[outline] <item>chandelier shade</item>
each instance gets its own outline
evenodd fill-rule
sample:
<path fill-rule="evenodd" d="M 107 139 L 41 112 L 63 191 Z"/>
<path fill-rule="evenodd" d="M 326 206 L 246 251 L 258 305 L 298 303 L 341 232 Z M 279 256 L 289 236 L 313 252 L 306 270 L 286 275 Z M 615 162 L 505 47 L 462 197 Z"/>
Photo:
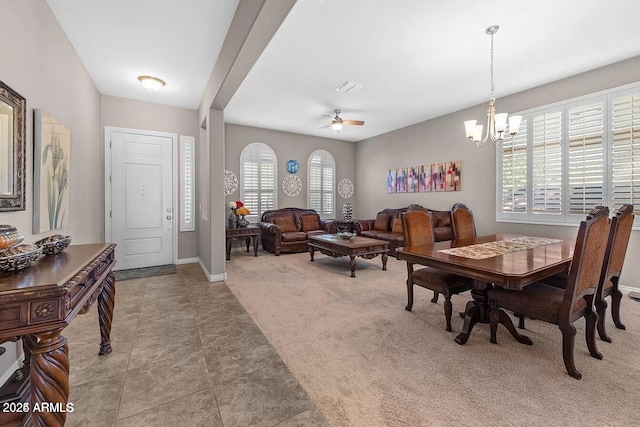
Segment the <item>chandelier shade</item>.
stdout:
<path fill-rule="evenodd" d="M 479 146 L 490 140 L 497 146 L 501 141 L 504 140 L 507 134 L 512 138 L 518 133 L 522 116 L 513 115 L 511 116 L 507 113 L 496 113 L 494 105 L 496 100 L 494 96 L 495 87 L 494 70 L 494 46 L 493 37 L 499 28 L 498 24 L 485 29 L 486 34 L 491 35 L 491 58 L 490 62 L 491 86 L 491 97 L 487 114 L 487 118 L 486 133 L 483 138 L 484 125 L 477 124 L 477 120 L 468 120 L 464 122 L 466 137 Z"/>

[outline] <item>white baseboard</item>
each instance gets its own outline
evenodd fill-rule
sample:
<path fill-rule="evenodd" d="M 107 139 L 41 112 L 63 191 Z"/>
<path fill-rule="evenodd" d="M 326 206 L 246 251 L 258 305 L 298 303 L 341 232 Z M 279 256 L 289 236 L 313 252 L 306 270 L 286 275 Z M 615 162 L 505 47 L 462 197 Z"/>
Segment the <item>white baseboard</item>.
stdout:
<path fill-rule="evenodd" d="M 636 291 L 636 292 L 640 291 L 640 288 L 633 287 L 627 286 L 619 285 L 619 289 L 624 292 L 628 292 L 627 293 L 632 291 Z"/>
<path fill-rule="evenodd" d="M 197 257 L 189 257 L 191 258 L 186 258 L 178 259 L 176 263 L 176 265 L 181 265 L 186 264 L 197 263 L 199 262 L 199 258 Z"/>
<path fill-rule="evenodd" d="M 11 377 L 15 371 L 21 367 L 24 359 L 24 354 L 22 354 L 0 377 L 0 387 L 4 385 Z"/>
<path fill-rule="evenodd" d="M 198 261 L 202 270 L 205 274 L 206 277 L 209 282 L 214 282 L 223 281 L 227 279 L 227 275 L 225 271 L 225 273 L 213 275 L 209 273 L 205 266 L 199 258 Z"/>

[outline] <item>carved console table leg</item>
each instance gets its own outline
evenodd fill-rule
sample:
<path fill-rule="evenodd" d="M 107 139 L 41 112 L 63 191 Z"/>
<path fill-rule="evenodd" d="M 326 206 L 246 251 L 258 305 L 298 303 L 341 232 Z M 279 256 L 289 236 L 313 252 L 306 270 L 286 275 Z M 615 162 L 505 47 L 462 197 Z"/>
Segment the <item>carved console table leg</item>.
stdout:
<path fill-rule="evenodd" d="M 31 361 L 30 378 L 31 384 L 30 397 L 31 409 L 29 425 L 47 427 L 55 427 L 64 425 L 66 417 L 65 411 L 69 393 L 69 365 L 67 339 L 61 335 L 62 329 L 58 329 L 53 331 L 35 334 L 40 339 L 31 350 Z M 33 411 L 33 405 L 45 403 L 61 406 L 54 411 Z"/>
<path fill-rule="evenodd" d="M 113 310 L 115 302 L 115 277 L 113 271 L 107 275 L 104 283 L 103 288 L 98 298 L 98 309 L 101 339 L 99 355 L 109 354 L 112 350 L 110 342 L 110 334 L 113 316 Z"/>

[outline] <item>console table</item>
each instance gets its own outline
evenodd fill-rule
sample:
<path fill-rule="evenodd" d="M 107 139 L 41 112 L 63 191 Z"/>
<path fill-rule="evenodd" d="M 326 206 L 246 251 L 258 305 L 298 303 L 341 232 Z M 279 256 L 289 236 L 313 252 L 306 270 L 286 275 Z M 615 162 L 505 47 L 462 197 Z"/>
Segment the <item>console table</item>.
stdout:
<path fill-rule="evenodd" d="M 110 335 L 115 297 L 115 281 L 112 269 L 115 263 L 113 243 L 70 246 L 66 251 L 40 259 L 34 266 L 17 272 L 0 272 L 0 342 L 22 340 L 25 358 L 22 370 L 27 380 L 17 399 L 19 403 L 28 403 L 29 412 L 0 412 L 0 425 L 16 425 L 56 427 L 65 425 L 66 409 L 69 392 L 69 363 L 67 339 L 62 335 L 63 329 L 71 323 L 77 314 L 86 313 L 97 299 L 101 340 L 99 355 L 111 353 Z M 41 409 L 46 402 L 49 410 L 32 410 L 37 403 Z"/>
<path fill-rule="evenodd" d="M 232 240 L 238 238 L 243 238 L 246 243 L 246 251 L 249 252 L 249 247 L 251 239 L 253 240 L 254 257 L 257 257 L 257 253 L 260 240 L 260 228 L 257 226 L 250 225 L 246 227 L 226 228 L 226 260 L 231 260 L 231 252 Z"/>

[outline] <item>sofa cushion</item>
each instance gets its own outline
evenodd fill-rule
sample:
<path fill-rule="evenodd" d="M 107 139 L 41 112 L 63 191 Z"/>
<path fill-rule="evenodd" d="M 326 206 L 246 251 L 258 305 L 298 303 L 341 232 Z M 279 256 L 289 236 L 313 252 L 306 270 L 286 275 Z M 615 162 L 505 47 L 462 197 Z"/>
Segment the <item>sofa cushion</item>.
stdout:
<path fill-rule="evenodd" d="M 376 238 L 377 235 L 381 233 L 381 231 L 375 230 L 365 230 L 367 231 L 362 231 L 361 235 L 366 237 L 375 238 Z"/>
<path fill-rule="evenodd" d="M 274 218 L 273 219 L 273 223 L 279 226 L 281 232 L 284 233 L 294 232 L 298 231 L 295 223 L 294 222 L 292 217 L 276 217 Z"/>
<path fill-rule="evenodd" d="M 321 235 L 324 234 L 328 234 L 327 231 L 323 230 L 324 229 L 321 229 L 317 230 L 307 231 L 306 233 L 308 237 L 311 236 Z"/>
<path fill-rule="evenodd" d="M 389 242 L 393 242 L 396 243 L 398 238 L 403 237 L 403 234 L 399 233 L 392 233 L 394 232 L 388 233 L 389 232 L 385 233 L 380 233 L 375 237 L 376 239 L 385 240 Z"/>
<path fill-rule="evenodd" d="M 292 232 L 282 233 L 282 241 L 285 242 L 290 242 L 305 241 L 307 238 L 307 234 L 304 232 L 298 232 L 296 231 Z"/>
<path fill-rule="evenodd" d="M 403 233 L 403 229 L 402 222 L 401 218 L 394 218 L 393 221 L 392 232 L 397 233 Z"/>
<path fill-rule="evenodd" d="M 311 231 L 320 229 L 320 218 L 318 214 L 304 214 L 299 217 L 300 225 L 300 229 L 303 231 Z"/>
<path fill-rule="evenodd" d="M 374 225 L 374 230 L 383 231 L 387 231 L 388 229 L 389 218 L 389 214 L 381 212 L 377 214 Z"/>

